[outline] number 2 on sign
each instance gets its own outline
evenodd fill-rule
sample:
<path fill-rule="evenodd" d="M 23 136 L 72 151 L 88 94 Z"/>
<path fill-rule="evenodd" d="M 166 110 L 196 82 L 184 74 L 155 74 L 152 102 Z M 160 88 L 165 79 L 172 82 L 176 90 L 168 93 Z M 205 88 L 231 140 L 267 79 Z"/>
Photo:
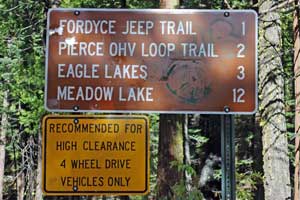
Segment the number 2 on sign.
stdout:
<path fill-rule="evenodd" d="M 242 88 L 235 88 L 231 91 L 233 91 L 233 102 L 236 103 L 244 103 L 245 101 L 243 98 L 243 97 L 245 94 L 245 90 Z"/>
<path fill-rule="evenodd" d="M 237 47 L 239 50 L 237 54 L 237 58 L 244 58 L 245 56 L 243 53 L 245 49 L 245 45 L 241 43 L 240 42 L 237 46 Z"/>

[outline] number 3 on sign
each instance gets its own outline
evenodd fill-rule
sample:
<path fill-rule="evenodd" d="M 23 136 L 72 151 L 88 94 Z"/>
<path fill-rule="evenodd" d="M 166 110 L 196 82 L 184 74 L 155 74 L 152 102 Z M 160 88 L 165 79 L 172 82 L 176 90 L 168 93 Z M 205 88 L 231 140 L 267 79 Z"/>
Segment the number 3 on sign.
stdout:
<path fill-rule="evenodd" d="M 245 77 L 245 70 L 244 66 L 241 65 L 240 67 L 239 65 L 237 69 L 239 70 L 239 74 L 236 76 L 238 80 L 243 80 Z"/>
<path fill-rule="evenodd" d="M 245 94 L 245 90 L 242 88 L 235 88 L 231 91 L 233 91 L 233 102 L 236 103 L 244 103 L 245 101 L 243 98 Z"/>

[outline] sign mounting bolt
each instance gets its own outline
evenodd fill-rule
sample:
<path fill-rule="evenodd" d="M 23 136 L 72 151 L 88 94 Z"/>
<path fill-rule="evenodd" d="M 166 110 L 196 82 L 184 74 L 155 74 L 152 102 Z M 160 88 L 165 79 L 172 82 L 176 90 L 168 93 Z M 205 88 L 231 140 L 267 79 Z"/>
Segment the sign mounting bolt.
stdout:
<path fill-rule="evenodd" d="M 230 13 L 226 11 L 225 13 L 224 11 L 224 16 L 227 17 L 231 16 L 230 15 Z"/>
<path fill-rule="evenodd" d="M 74 186 L 73 189 L 73 191 L 77 192 L 78 190 L 77 186 Z"/>
<path fill-rule="evenodd" d="M 78 111 L 79 110 L 79 106 L 75 105 L 73 108 L 74 111 Z"/>
<path fill-rule="evenodd" d="M 79 120 L 76 118 L 74 118 L 74 123 L 77 124 L 79 123 Z"/>
<path fill-rule="evenodd" d="M 224 112 L 226 113 L 230 112 L 230 107 L 226 106 L 224 106 Z"/>
<path fill-rule="evenodd" d="M 80 11 L 74 11 L 74 15 L 77 16 L 79 16 L 80 15 Z"/>

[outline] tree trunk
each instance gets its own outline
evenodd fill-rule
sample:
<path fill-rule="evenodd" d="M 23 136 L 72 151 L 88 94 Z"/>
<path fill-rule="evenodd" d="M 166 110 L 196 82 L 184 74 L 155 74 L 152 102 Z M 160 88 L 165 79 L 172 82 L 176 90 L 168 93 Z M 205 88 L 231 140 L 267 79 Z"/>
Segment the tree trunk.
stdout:
<path fill-rule="evenodd" d="M 178 163 L 178 164 L 182 164 L 183 160 L 183 145 L 182 122 L 183 120 L 182 115 L 170 114 L 171 115 L 162 114 L 160 116 L 159 139 L 158 161 L 157 184 L 158 193 L 157 194 L 157 199 L 161 199 L 165 198 L 170 199 L 174 198 L 174 193 L 173 195 L 172 187 L 181 180 L 183 176 L 182 172 L 179 172 L 175 167 L 171 167 L 171 162 L 174 161 Z"/>
<path fill-rule="evenodd" d="M 167 115 L 161 113 L 159 123 L 159 143 L 158 158 L 157 181 L 157 199 L 164 199 L 162 198 L 171 199 L 175 197 L 172 190 L 172 186 L 179 182 L 183 177 L 183 173 L 178 171 L 176 168 L 170 166 L 170 162 L 175 161 L 179 163 L 183 163 L 183 127 L 183 116 L 174 114 Z M 179 5 L 179 0 L 160 0 L 160 8 L 173 9 Z"/>
<path fill-rule="evenodd" d="M 220 115 L 200 115 L 199 126 L 201 130 L 201 135 L 209 140 L 203 144 L 201 148 L 201 154 L 197 155 L 200 161 L 199 172 L 199 179 L 198 186 L 202 193 L 205 199 L 214 199 L 217 195 L 216 191 L 221 191 L 221 182 L 216 180 L 214 177 L 214 174 L 217 169 L 221 169 L 221 122 Z"/>
<path fill-rule="evenodd" d="M 262 148 L 263 150 L 262 143 L 262 133 L 261 128 L 259 124 L 260 118 L 259 114 L 258 112 L 255 116 L 255 118 L 253 124 L 255 124 L 254 130 L 253 147 L 253 159 L 254 157 L 253 167 L 254 171 L 258 172 L 263 173 L 263 163 Z M 262 182 L 258 182 L 260 183 L 256 183 L 255 195 L 255 199 L 264 199 L 264 187 Z"/>
<path fill-rule="evenodd" d="M 300 160 L 300 151 L 300 135 L 299 137 L 300 131 L 300 76 L 299 78 L 300 72 L 300 56 L 299 58 L 300 50 L 300 42 L 299 27 L 300 13 L 298 8 L 295 12 L 294 19 L 293 27 L 294 31 L 294 73 L 296 78 L 295 79 L 295 96 L 296 100 L 295 109 L 295 135 L 296 133 L 295 142 L 295 162 L 294 183 L 294 198 L 295 200 L 300 199 L 299 184 L 300 168 L 299 164 Z M 300 1 L 299 0 L 297 1 L 299 2 L 295 1 L 295 6 L 299 6 L 300 5 Z"/>
<path fill-rule="evenodd" d="M 179 5 L 179 0 L 160 0 L 160 8 L 163 9 L 173 9 L 178 7 Z"/>
<path fill-rule="evenodd" d="M 275 10 L 261 15 L 259 26 L 259 41 L 260 45 L 259 52 L 259 90 L 260 104 L 259 111 L 260 123 L 262 130 L 263 158 L 265 200 L 272 200 L 276 199 L 280 200 L 291 198 L 290 177 L 289 169 L 288 146 L 286 132 L 285 105 L 284 104 L 284 90 L 283 67 L 281 62 L 281 58 L 279 54 L 282 45 L 279 13 Z M 259 1 L 259 11 L 263 11 L 268 10 L 273 7 L 276 3 L 275 1 L 267 0 Z"/>
<path fill-rule="evenodd" d="M 3 94 L 3 108 L 4 112 L 3 112 L 1 117 L 0 138 L 0 199 L 3 199 L 4 185 L 4 180 L 5 162 L 5 154 L 6 136 L 8 131 L 8 127 L 9 123 L 8 120 L 8 116 L 6 112 L 9 106 L 8 99 L 9 90 L 5 90 Z"/>
<path fill-rule="evenodd" d="M 18 200 L 22 200 L 24 199 L 25 183 L 25 179 L 24 175 L 25 177 L 24 173 L 20 173 L 17 178 L 17 187 L 18 185 L 17 191 L 18 195 L 16 196 L 18 196 Z"/>
<path fill-rule="evenodd" d="M 188 131 L 188 116 L 186 113 L 184 116 L 183 133 L 184 131 L 184 163 L 187 165 L 191 165 L 190 146 L 189 148 L 190 142 Z M 185 173 L 185 181 L 187 192 L 190 192 L 192 188 L 192 179 L 191 174 L 189 174 L 186 170 Z"/>

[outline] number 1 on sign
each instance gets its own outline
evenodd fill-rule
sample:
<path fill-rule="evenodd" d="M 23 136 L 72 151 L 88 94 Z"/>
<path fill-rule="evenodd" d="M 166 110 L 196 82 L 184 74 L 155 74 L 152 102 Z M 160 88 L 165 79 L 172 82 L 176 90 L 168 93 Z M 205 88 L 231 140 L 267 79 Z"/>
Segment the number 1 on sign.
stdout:
<path fill-rule="evenodd" d="M 245 36 L 245 21 L 243 21 L 242 24 L 242 35 Z"/>

